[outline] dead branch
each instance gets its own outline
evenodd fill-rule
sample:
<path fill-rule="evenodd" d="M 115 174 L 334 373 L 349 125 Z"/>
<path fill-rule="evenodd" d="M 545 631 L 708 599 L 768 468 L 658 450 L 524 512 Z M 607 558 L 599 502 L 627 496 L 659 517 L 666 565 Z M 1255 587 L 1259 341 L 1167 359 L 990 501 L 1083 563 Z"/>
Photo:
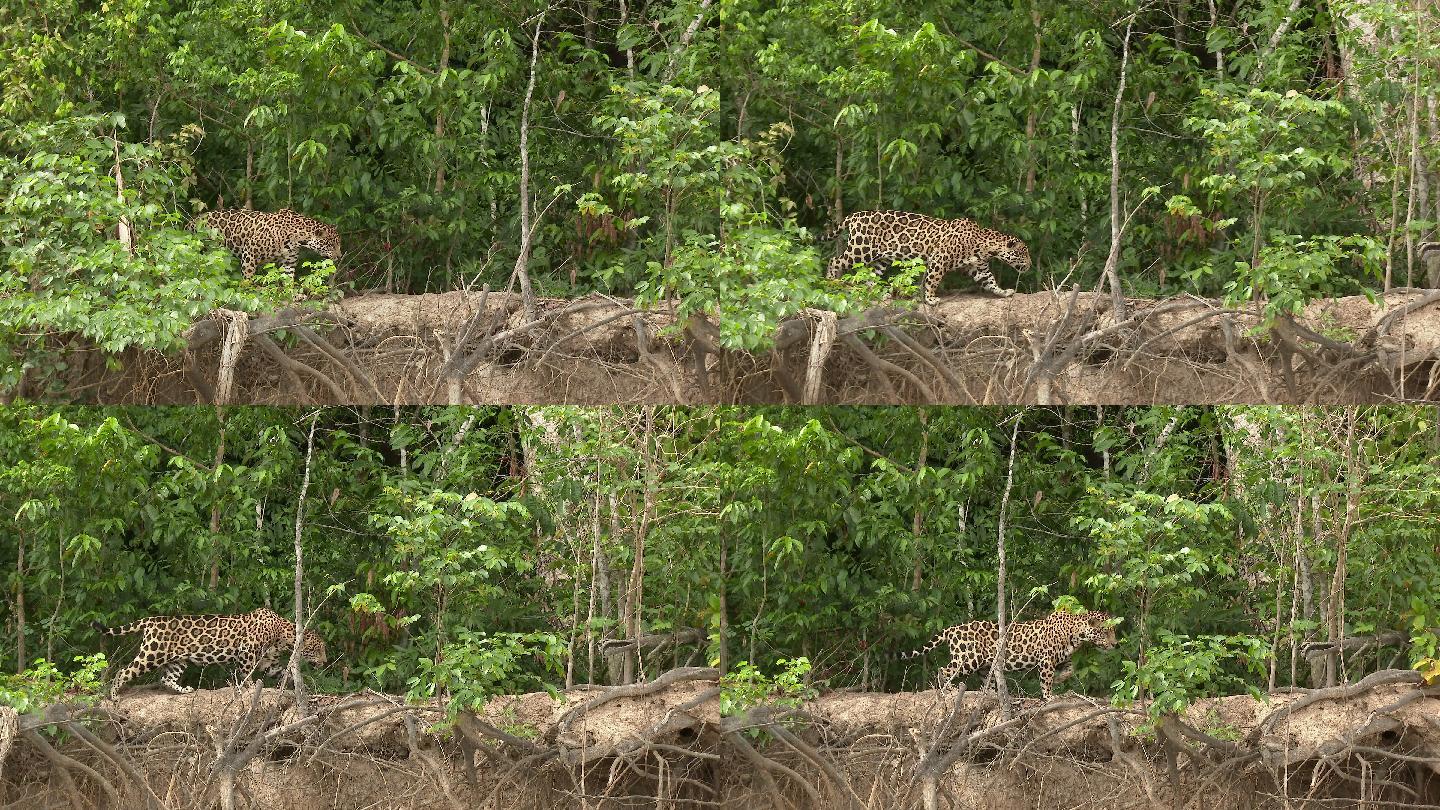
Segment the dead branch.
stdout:
<path fill-rule="evenodd" d="M 463 713 L 457 717 L 457 730 L 474 744 L 478 746 L 486 738 L 492 739 L 531 755 L 544 754 L 546 750 L 530 741 L 503 731 L 483 721 L 468 713 Z"/>
<path fill-rule="evenodd" d="M 743 735 L 739 725 L 726 721 L 722 726 L 724 738 L 750 763 L 761 773 L 769 791 L 772 803 L 777 809 L 789 806 L 770 773 L 778 773 L 788 778 L 801 788 L 810 799 L 809 807 L 826 807 L 827 803 L 822 798 L 817 788 L 797 772 L 786 766 L 760 754 Z"/>
<path fill-rule="evenodd" d="M 383 402 L 384 400 L 370 375 L 360 368 L 356 363 L 325 339 L 303 324 L 298 324 L 291 328 L 295 334 L 335 362 L 376 402 Z"/>
<path fill-rule="evenodd" d="M 669 671 L 652 681 L 605 688 L 599 696 L 590 699 L 566 711 L 557 722 L 551 740 L 562 734 L 568 734 L 571 726 L 575 721 L 604 704 L 623 698 L 637 697 L 662 691 L 677 683 L 701 680 L 712 680 L 720 678 L 718 669 L 709 667 L 682 667 Z"/>
<path fill-rule="evenodd" d="M 837 791 L 848 796 L 848 806 L 858 809 L 864 805 L 847 779 L 841 776 L 834 766 L 814 748 L 789 731 L 782 723 L 770 722 L 765 728 L 792 749 L 799 753 L 822 771 Z"/>
<path fill-rule="evenodd" d="M 109 800 L 112 807 L 123 807 L 117 790 L 113 784 L 88 766 L 58 751 L 38 732 L 32 730 L 22 732 L 21 737 L 53 765 L 65 785 L 72 805 L 78 809 L 86 806 L 69 771 L 73 769 L 85 775 L 101 789 Z"/>
<path fill-rule="evenodd" d="M 1246 737 L 1246 745 L 1252 748 L 1257 745 L 1261 737 L 1269 732 L 1275 724 L 1298 711 L 1323 701 L 1349 699 L 1381 686 L 1396 684 L 1417 684 L 1421 682 L 1420 674 L 1413 670 L 1382 670 L 1366 677 L 1359 682 L 1314 690 L 1265 716 Z"/>

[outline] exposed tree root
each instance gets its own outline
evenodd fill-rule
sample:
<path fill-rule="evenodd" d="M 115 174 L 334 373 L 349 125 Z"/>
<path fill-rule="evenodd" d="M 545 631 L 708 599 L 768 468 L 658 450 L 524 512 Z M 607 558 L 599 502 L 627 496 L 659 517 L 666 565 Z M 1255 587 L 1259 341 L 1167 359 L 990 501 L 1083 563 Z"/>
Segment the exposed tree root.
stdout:
<path fill-rule="evenodd" d="M 389 695 L 311 696 L 312 713 L 296 710 L 293 692 L 259 688 L 200 691 L 185 695 L 136 691 L 96 708 L 79 710 L 60 704 L 19 718 L 15 730 L 3 739 L 10 749 L 0 783 L 0 805 L 48 810 L 53 807 L 252 808 L 369 805 L 386 796 L 412 795 L 424 807 L 548 807 L 640 797 L 679 808 L 716 805 L 718 689 L 713 668 L 673 669 L 650 683 L 575 690 L 558 705 L 548 693 L 498 698 L 483 712 L 460 712 L 450 717 L 436 705 L 413 706 Z M 501 767 L 475 768 L 476 753 Z"/>
<path fill-rule="evenodd" d="M 1053 804 L 1129 807 L 1328 807 L 1351 802 L 1414 808 L 1440 804 L 1440 689 L 1424 688 L 1413 671 L 1387 670 L 1339 687 L 1278 693 L 1262 704 L 1244 696 L 1206 700 L 1151 725 L 1142 711 L 1072 695 L 1048 701 L 1020 698 L 1006 717 L 993 692 L 833 693 L 800 705 L 762 705 L 721 718 L 715 669 L 681 668 L 643 685 L 575 689 L 558 705 L 546 693 L 496 698 L 481 712 L 459 712 L 450 724 L 440 707 L 409 705 L 388 695 L 312 696 L 313 714 L 296 712 L 292 693 L 265 689 L 204 691 L 182 696 L 140 692 L 89 710 L 58 706 L 20 717 L 0 746 L 10 745 L 0 781 L 0 808 L 154 807 L 289 808 L 375 803 L 440 807 L 725 806 L 884 808 L 968 806 L 1001 796 L 1024 807 Z"/>
<path fill-rule="evenodd" d="M 1392 807 L 1429 807 L 1440 803 L 1440 689 L 1422 689 L 1414 671 L 1395 670 L 1378 672 L 1354 685 L 1273 695 L 1268 706 L 1245 696 L 1200 701 L 1181 716 L 1164 717 L 1147 732 L 1144 712 L 1069 696 L 1048 702 L 1025 699 L 1007 720 L 992 692 L 855 693 L 827 695 L 794 711 L 762 707 L 724 721 L 726 745 L 761 778 L 747 781 L 736 798 L 742 804 L 803 807 L 816 806 L 907 807 L 983 806 L 997 802 L 1026 806 L 1190 807 L 1328 807 L 1369 802 Z M 743 730 L 765 732 L 756 745 L 739 733 Z M 890 763 L 888 772 L 876 769 L 877 762 Z"/>
<path fill-rule="evenodd" d="M 291 309 L 239 319 L 223 312 L 192 326 L 182 355 L 127 355 L 119 373 L 87 358 L 95 352 L 74 340 L 62 343 L 75 357 L 69 387 L 113 402 L 394 403 L 563 402 L 812 403 L 1137 403 L 1170 402 L 1334 403 L 1431 400 L 1440 395 L 1440 291 L 1394 289 L 1378 307 L 1360 296 L 1315 302 L 1299 317 L 1279 317 L 1263 327 L 1254 309 L 1226 309 L 1218 301 L 1193 297 L 1126 301 L 1124 318 L 1116 320 L 1110 296 L 1070 290 L 1007 297 L 957 296 L 921 311 L 885 307 L 841 315 L 807 310 L 779 324 L 772 347 L 756 354 L 722 347 L 720 326 L 697 314 L 680 323 L 671 308 L 640 311 L 631 302 L 599 295 L 577 300 L 540 300 L 530 321 L 515 294 L 482 292 L 411 296 L 365 295 L 339 301 L 320 313 Z"/>

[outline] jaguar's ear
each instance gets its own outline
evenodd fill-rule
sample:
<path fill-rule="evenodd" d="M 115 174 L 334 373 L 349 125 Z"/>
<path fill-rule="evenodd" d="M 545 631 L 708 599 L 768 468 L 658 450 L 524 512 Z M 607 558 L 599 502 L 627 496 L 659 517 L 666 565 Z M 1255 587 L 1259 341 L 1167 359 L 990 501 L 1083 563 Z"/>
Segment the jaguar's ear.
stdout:
<path fill-rule="evenodd" d="M 1011 238 L 1008 246 L 1012 249 L 1019 247 L 1021 243 L 1018 238 Z"/>

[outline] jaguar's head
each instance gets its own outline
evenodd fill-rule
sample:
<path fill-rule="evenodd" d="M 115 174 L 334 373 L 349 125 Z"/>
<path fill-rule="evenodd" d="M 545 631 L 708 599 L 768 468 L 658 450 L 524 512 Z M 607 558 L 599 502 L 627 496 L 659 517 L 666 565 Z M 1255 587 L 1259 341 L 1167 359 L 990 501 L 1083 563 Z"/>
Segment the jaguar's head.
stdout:
<path fill-rule="evenodd" d="M 1116 623 L 1111 615 L 1102 611 L 1089 611 L 1082 615 L 1089 627 L 1087 638 L 1098 647 L 1109 649 L 1113 648 L 1117 645 Z"/>
<path fill-rule="evenodd" d="M 1031 268 L 1031 257 L 1028 248 L 1024 242 L 1018 238 L 1006 236 L 1003 240 L 995 254 L 999 258 L 1017 270 L 1024 272 Z"/>
<path fill-rule="evenodd" d="M 324 642 L 314 631 L 307 630 L 304 635 L 300 650 L 301 656 L 308 661 L 317 666 L 323 666 L 328 659 Z"/>
<path fill-rule="evenodd" d="M 339 262 L 341 255 L 341 243 L 338 231 L 334 226 L 320 222 L 302 243 L 303 246 L 312 250 L 333 262 Z"/>

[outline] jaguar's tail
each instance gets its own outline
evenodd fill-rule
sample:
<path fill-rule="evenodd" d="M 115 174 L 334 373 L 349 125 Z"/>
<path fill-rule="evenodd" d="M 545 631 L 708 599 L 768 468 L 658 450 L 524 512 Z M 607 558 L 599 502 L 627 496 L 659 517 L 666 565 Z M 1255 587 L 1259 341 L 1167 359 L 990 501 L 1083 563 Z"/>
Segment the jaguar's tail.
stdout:
<path fill-rule="evenodd" d="M 95 630 L 111 636 L 127 635 L 143 631 L 149 619 L 142 619 L 128 624 L 114 627 L 110 627 L 97 620 L 91 622 L 91 627 Z"/>
<path fill-rule="evenodd" d="M 821 242 L 830 242 L 835 240 L 842 232 L 846 230 L 846 218 L 841 218 L 832 222 L 824 231 L 820 239 Z"/>
<path fill-rule="evenodd" d="M 927 644 L 916 650 L 898 655 L 901 660 L 911 660 L 923 656 L 942 644 L 945 638 L 945 634 L 943 631 L 934 636 Z"/>

